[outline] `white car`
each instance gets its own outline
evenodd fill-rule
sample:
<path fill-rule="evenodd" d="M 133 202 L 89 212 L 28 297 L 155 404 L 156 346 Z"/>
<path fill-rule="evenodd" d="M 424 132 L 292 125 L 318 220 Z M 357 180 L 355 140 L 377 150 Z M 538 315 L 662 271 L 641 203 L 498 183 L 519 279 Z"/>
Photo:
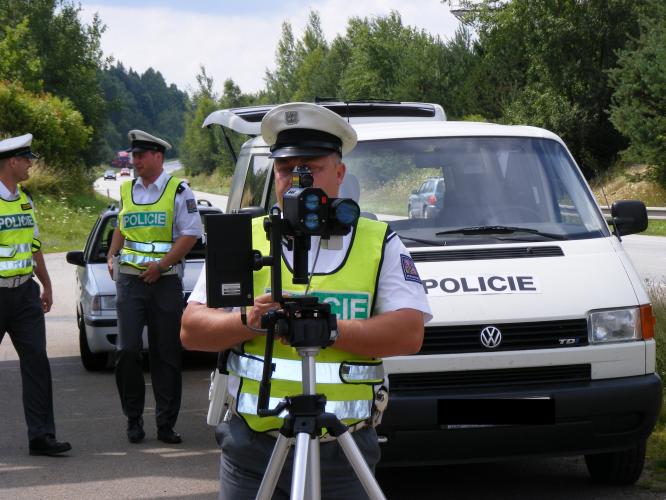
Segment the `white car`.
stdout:
<path fill-rule="evenodd" d="M 376 102 L 372 122 L 356 119 L 353 105 L 333 109 L 348 118 L 358 133 L 358 146 L 343 159 L 348 169 L 339 196 L 356 197 L 365 216 L 386 220 L 410 250 L 435 317 L 426 326 L 423 348 L 417 355 L 388 358 L 384 362 L 390 386 L 389 404 L 378 429 L 384 465 L 450 463 L 552 455 L 584 455 L 591 477 L 611 485 L 636 482 L 643 468 L 646 440 L 655 426 L 661 404 L 662 384 L 655 370 L 654 320 L 647 290 L 622 246 L 621 237 L 647 228 L 646 206 L 637 201 L 618 201 L 612 207 L 612 227 L 607 223 L 580 170 L 561 138 L 542 128 L 453 121 L 412 116 L 411 102 L 399 113 Z M 264 214 L 274 203 L 271 158 L 259 130 L 261 116 L 241 108 L 213 112 L 203 126 L 222 126 L 254 137 L 241 146 L 226 211 Z M 406 210 L 412 190 L 426 179 L 441 179 L 446 183 L 441 207 L 427 217 L 409 217 Z"/>
<path fill-rule="evenodd" d="M 98 218 L 88 238 L 83 251 L 69 251 L 66 256 L 67 262 L 77 266 L 77 319 L 81 360 L 85 368 L 91 371 L 101 370 L 107 366 L 110 353 L 114 352 L 117 338 L 116 287 L 108 272 L 107 263 L 107 253 L 117 221 L 118 211 L 116 205 L 110 205 Z M 200 238 L 186 257 L 183 281 L 183 307 L 192 290 L 200 273 L 205 257 L 205 245 Z M 204 200 L 199 200 L 198 208 L 203 220 L 207 214 L 223 212 L 218 208 Z M 148 347 L 147 330 L 144 328 L 143 341 L 144 348 Z"/>

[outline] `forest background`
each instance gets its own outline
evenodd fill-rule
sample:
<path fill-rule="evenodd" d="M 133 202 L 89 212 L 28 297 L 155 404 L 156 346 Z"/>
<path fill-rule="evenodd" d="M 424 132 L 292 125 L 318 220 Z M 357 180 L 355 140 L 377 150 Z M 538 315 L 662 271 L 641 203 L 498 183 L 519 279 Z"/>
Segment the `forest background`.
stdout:
<path fill-rule="evenodd" d="M 342 100 L 377 99 L 435 102 L 443 106 L 450 120 L 477 120 L 540 126 L 554 131 L 565 140 L 589 180 L 621 162 L 648 164 L 644 175 L 666 186 L 666 3 L 660 0 L 561 0 L 554 2 L 534 2 L 529 0 L 456 2 L 469 7 L 458 31 L 448 41 L 404 24 L 398 11 L 382 17 L 349 19 L 345 32 L 329 42 L 323 36 L 318 13 L 312 10 L 305 30 L 297 35 L 286 21 L 275 54 L 275 67 L 265 70 L 264 89 L 246 94 L 231 78 L 224 81 L 220 96 L 214 90 L 214 79 L 202 66 L 197 76 L 198 88 L 188 93 L 166 82 L 157 68 L 150 68 L 141 74 L 103 55 L 99 42 L 106 26 L 97 15 L 89 25 L 81 21 L 81 7 L 69 0 L 0 0 L 0 136 L 33 132 L 35 149 L 45 157 L 43 167 L 70 181 L 62 184 L 81 187 L 80 179 L 94 166 L 110 162 L 116 152 L 126 147 L 126 132 L 133 128 L 145 129 L 173 143 L 172 157 L 179 157 L 188 174 L 232 174 L 233 164 L 219 131 L 201 130 L 202 120 L 214 109 L 330 97 Z M 234 137 L 237 146 L 246 138 Z"/>

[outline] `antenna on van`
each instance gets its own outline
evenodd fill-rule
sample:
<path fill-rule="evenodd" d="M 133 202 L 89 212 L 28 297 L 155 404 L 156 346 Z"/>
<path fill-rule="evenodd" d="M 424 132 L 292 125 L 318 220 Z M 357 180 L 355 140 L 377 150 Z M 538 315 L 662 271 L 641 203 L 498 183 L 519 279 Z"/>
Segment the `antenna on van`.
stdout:
<path fill-rule="evenodd" d="M 607 207 L 610 209 L 610 204 L 604 188 L 604 183 L 607 176 L 607 172 L 601 173 L 600 180 L 601 182 L 600 187 Z M 620 234 L 614 217 L 611 216 L 609 221 L 613 226 L 613 231 L 616 236 L 620 239 Z M 595 172 L 598 176 L 599 174 L 598 170 L 595 169 Z"/>

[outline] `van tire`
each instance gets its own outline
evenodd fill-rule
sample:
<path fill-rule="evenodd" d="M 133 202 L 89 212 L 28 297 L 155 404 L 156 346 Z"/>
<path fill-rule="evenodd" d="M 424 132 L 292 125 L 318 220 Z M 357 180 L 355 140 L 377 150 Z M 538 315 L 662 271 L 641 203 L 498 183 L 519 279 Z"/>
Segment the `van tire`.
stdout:
<path fill-rule="evenodd" d="M 585 461 L 590 475 L 595 482 L 604 484 L 615 485 L 631 485 L 635 483 L 641 475 L 644 465 L 646 449 L 646 441 L 641 441 L 640 443 L 629 449 L 605 453 L 585 455 Z"/>
<path fill-rule="evenodd" d="M 94 353 L 90 350 L 87 339 L 85 327 L 85 324 L 81 315 L 77 313 L 77 320 L 79 331 L 79 344 L 81 360 L 85 369 L 89 371 L 99 371 L 106 368 L 108 360 L 108 353 Z"/>

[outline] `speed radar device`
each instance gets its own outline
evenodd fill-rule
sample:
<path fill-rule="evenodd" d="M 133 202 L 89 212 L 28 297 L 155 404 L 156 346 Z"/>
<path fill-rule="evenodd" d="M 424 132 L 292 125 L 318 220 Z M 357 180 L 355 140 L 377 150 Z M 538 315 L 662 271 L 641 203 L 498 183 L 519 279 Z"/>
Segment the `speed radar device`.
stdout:
<path fill-rule="evenodd" d="M 311 277 L 308 273 L 308 256 L 312 235 L 324 239 L 345 235 L 354 227 L 360 214 L 359 206 L 351 199 L 331 198 L 321 189 L 312 187 L 312 174 L 306 166 L 294 169 L 294 186 L 283 195 L 283 212 L 275 206 L 262 224 L 270 243 L 270 254 L 266 256 L 251 248 L 251 215 L 241 214 L 209 216 L 206 220 L 207 244 L 206 267 L 208 307 L 240 307 L 243 324 L 254 330 L 247 322 L 245 308 L 253 303 L 253 272 L 267 266 L 271 269 L 271 297 L 281 307 L 262 316 L 260 332 L 265 333 L 266 341 L 257 410 L 259 417 L 277 416 L 287 412 L 256 498 L 268 500 L 272 497 L 291 445 L 295 443 L 291 499 L 320 498 L 319 438 L 324 428 L 337 440 L 369 497 L 376 500 L 385 498 L 371 471 L 347 428 L 335 414 L 325 412 L 326 395 L 316 393 L 316 376 L 315 359 L 320 350 L 333 344 L 338 334 L 336 317 L 328 303 L 320 303 L 316 296 L 283 296 L 281 270 L 283 239 L 293 252 L 293 283 L 307 285 Z M 302 361 L 302 393 L 286 397 L 274 408 L 269 408 L 272 369 L 272 352 L 275 334 L 296 349 Z"/>

